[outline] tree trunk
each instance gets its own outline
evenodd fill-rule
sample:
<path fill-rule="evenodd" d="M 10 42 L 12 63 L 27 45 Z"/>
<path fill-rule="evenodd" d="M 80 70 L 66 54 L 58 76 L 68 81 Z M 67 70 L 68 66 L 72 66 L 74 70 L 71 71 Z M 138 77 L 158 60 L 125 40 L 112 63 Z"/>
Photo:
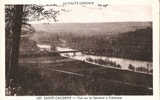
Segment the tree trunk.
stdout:
<path fill-rule="evenodd" d="M 23 7 L 22 5 L 15 5 L 14 8 L 13 15 L 14 13 L 13 18 L 13 26 L 12 31 L 13 33 L 11 39 L 12 37 L 12 43 L 10 51 L 9 67 L 8 71 L 9 69 L 9 79 L 17 80 L 16 79 L 16 73 L 18 70 L 18 65 L 19 53 L 20 39 L 21 29 L 22 23 Z"/>

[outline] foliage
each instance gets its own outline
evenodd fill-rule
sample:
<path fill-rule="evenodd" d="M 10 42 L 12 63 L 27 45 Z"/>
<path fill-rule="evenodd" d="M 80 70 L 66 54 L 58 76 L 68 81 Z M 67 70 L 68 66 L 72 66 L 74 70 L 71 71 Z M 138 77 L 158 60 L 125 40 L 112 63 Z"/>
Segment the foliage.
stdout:
<path fill-rule="evenodd" d="M 117 64 L 116 63 L 116 62 L 111 61 L 107 59 L 103 59 L 99 58 L 97 59 L 93 59 L 89 57 L 85 59 L 87 60 L 87 61 L 95 63 L 102 65 L 110 66 L 113 67 L 117 68 L 121 68 L 121 65 Z"/>
<path fill-rule="evenodd" d="M 46 19 L 48 20 L 50 19 L 54 19 L 54 21 L 58 21 L 57 18 L 58 13 L 59 15 L 59 10 L 54 10 L 54 5 L 51 9 L 47 10 L 45 9 L 45 5 L 23 5 L 23 12 L 22 21 L 23 27 L 22 25 L 24 32 L 23 30 L 23 34 L 27 33 L 29 34 L 35 32 L 34 28 L 27 22 L 32 21 L 34 21 L 38 20 L 38 21 Z M 15 5 L 6 5 L 5 8 L 5 27 L 6 25 L 5 29 L 7 37 L 12 33 L 13 23 L 13 17 L 14 6 L 17 6 Z"/>
<path fill-rule="evenodd" d="M 54 19 L 55 22 L 59 20 L 57 20 L 57 15 L 58 15 L 60 11 L 59 10 L 55 10 L 54 7 L 56 6 L 53 5 L 51 9 L 46 10 L 45 7 L 47 6 L 43 5 L 25 5 L 25 9 L 24 13 L 29 19 L 30 20 L 36 20 L 40 21 L 45 19 L 49 20 L 50 19 Z"/>
<path fill-rule="evenodd" d="M 135 71 L 135 67 L 131 64 L 129 64 L 128 69 L 132 71 Z"/>
<path fill-rule="evenodd" d="M 149 70 L 147 68 L 143 67 L 138 67 L 137 66 L 136 71 L 140 72 L 144 72 L 149 73 Z"/>
<path fill-rule="evenodd" d="M 92 51 L 87 53 L 92 54 L 100 56 L 119 57 L 124 58 L 136 60 L 151 61 L 152 61 L 152 28 L 150 27 L 147 28 L 143 29 L 138 29 L 135 31 L 128 32 L 119 34 L 107 35 L 107 33 L 100 34 L 98 33 L 94 35 L 77 35 L 73 33 L 68 34 L 64 34 L 66 35 L 61 38 L 63 38 L 67 41 L 68 45 L 72 48 L 81 50 L 85 50 Z"/>

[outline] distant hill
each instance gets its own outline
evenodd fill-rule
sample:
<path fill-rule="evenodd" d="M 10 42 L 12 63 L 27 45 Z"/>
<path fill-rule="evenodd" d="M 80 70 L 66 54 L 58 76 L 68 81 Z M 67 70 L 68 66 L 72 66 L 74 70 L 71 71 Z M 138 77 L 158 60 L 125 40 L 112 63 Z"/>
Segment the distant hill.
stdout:
<path fill-rule="evenodd" d="M 103 33 L 108 34 L 113 34 L 122 33 L 130 31 L 135 31 L 137 29 L 143 29 L 147 27 L 151 27 L 152 25 L 152 23 L 150 22 L 110 22 L 106 23 L 63 23 L 47 24 L 33 24 L 31 25 L 35 28 L 36 32 L 40 32 L 43 33 L 45 32 L 54 34 L 52 33 L 66 33 L 64 34 L 68 33 L 83 34 L 99 34 Z"/>
<path fill-rule="evenodd" d="M 140 29 L 136 29 L 135 31 L 131 31 L 119 34 L 109 35 L 102 35 L 84 36 L 79 36 L 67 35 L 64 37 L 68 37 L 66 40 L 70 47 L 75 49 L 84 50 L 88 50 L 93 51 L 89 53 L 92 54 L 102 56 L 118 57 L 123 58 L 131 59 L 135 60 L 152 61 L 152 28 L 150 27 L 146 27 L 148 28 Z"/>
<path fill-rule="evenodd" d="M 137 29 L 137 30 L 133 32 L 134 31 L 130 32 L 127 32 L 123 34 L 120 34 L 115 37 L 111 38 L 113 39 L 112 42 L 111 47 L 114 48 L 113 51 L 113 55 L 120 57 L 126 58 L 137 59 L 147 61 L 152 61 L 152 28 L 148 27 L 144 29 Z M 119 50 L 118 52 L 115 50 Z"/>
<path fill-rule="evenodd" d="M 93 51 L 95 55 L 115 57 L 125 58 L 137 60 L 152 61 L 152 23 L 150 22 L 116 22 L 114 23 L 69 23 L 61 24 L 63 23 L 53 24 L 41 24 L 33 25 L 36 31 L 32 37 L 32 39 L 36 41 L 37 42 L 46 42 L 51 43 L 49 42 L 55 40 L 58 38 L 62 39 L 66 41 L 68 46 L 72 48 L 83 50 L 91 50 Z M 59 34 L 60 32 L 60 35 L 56 35 L 57 33 Z"/>

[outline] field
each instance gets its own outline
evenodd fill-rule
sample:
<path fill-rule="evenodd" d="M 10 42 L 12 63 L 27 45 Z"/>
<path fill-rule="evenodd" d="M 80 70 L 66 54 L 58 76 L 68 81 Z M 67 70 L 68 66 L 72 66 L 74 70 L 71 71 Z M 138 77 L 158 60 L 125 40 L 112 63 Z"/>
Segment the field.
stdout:
<path fill-rule="evenodd" d="M 21 90 L 19 95 L 147 95 L 151 95 L 152 93 L 152 89 L 150 89 L 152 86 L 152 75 L 140 74 L 133 72 L 127 71 L 123 71 L 109 68 L 105 68 L 98 66 L 75 60 L 57 56 L 58 57 L 45 57 L 31 58 L 33 59 L 27 58 L 21 58 L 20 63 L 21 71 L 20 69 L 19 81 L 22 85 L 23 89 Z M 44 63 L 44 61 L 53 61 L 49 63 Z M 30 62 L 28 61 L 32 61 L 32 63 Z M 26 62 L 28 63 L 23 63 Z"/>

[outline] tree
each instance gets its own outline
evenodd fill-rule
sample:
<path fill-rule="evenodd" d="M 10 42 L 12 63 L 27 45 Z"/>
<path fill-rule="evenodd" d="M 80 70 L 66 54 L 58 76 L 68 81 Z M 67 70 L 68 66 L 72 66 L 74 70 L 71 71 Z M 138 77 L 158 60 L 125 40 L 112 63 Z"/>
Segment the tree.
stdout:
<path fill-rule="evenodd" d="M 6 47 L 5 45 L 6 53 L 6 61 L 5 59 L 6 67 L 6 71 L 5 69 L 6 77 L 6 87 L 14 87 L 13 84 L 12 83 L 14 82 L 16 82 L 16 77 L 18 70 L 18 64 L 19 54 L 20 40 L 21 36 L 25 36 L 27 34 L 32 33 L 35 31 L 31 25 L 26 22 L 29 21 L 29 20 L 37 18 L 39 20 L 43 20 L 42 19 L 40 19 L 40 16 L 43 16 L 43 19 L 45 18 L 50 19 L 48 18 L 53 18 L 55 22 L 56 20 L 57 22 L 56 18 L 59 11 L 56 11 L 52 9 L 50 10 L 46 10 L 45 11 L 44 6 L 32 5 L 6 5 L 5 8 L 5 27 Z M 23 29 L 23 33 L 22 31 Z M 10 81 L 11 79 L 12 81 Z M 13 82 L 11 83 L 9 82 Z"/>
<path fill-rule="evenodd" d="M 129 64 L 128 69 L 132 71 L 135 71 L 135 67 L 131 64 Z"/>
<path fill-rule="evenodd" d="M 8 26 L 9 27 L 6 26 L 6 44 L 7 45 L 6 48 L 7 49 L 6 56 L 7 57 L 6 60 L 6 75 L 7 79 L 15 79 L 15 75 L 16 77 L 15 73 L 18 66 L 18 59 L 19 53 L 18 49 L 19 51 L 19 46 L 20 36 L 22 23 L 23 7 L 22 5 L 18 5 L 11 7 L 11 10 L 12 12 L 10 17 L 12 17 L 12 19 L 8 19 L 8 23 L 7 22 L 6 25 L 8 24 Z M 7 86 L 9 85 L 7 81 Z M 9 28 L 8 30 L 7 28 L 8 28 Z"/>

